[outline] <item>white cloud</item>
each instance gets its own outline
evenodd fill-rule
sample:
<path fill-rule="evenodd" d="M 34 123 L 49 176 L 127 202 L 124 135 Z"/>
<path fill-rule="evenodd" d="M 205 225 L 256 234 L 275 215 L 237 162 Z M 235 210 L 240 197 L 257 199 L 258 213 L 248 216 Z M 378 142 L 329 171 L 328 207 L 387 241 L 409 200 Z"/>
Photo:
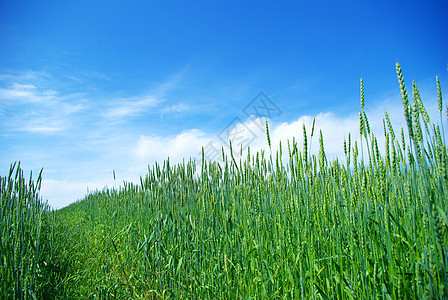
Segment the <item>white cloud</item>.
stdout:
<path fill-rule="evenodd" d="M 93 78 L 101 79 L 102 80 L 106 80 L 110 81 L 112 79 L 109 76 L 102 72 L 98 71 L 85 71 L 81 73 L 84 77 Z"/>
<path fill-rule="evenodd" d="M 176 104 L 162 108 L 160 111 L 162 114 L 167 113 L 181 113 L 189 111 L 191 108 L 190 106 L 183 103 L 179 103 L 177 104 Z"/>
<path fill-rule="evenodd" d="M 0 89 L 0 100 L 5 100 L 0 103 L 7 104 L 13 104 L 20 103 L 24 104 L 31 103 L 43 103 L 54 102 L 57 96 L 57 92 L 51 89 L 44 88 L 43 79 L 48 76 L 47 74 L 34 72 L 25 72 L 22 74 L 17 75 L 5 74 L 0 74 L 0 82 L 5 86 Z"/>
<path fill-rule="evenodd" d="M 7 87 L 0 88 L 0 108 L 1 114 L 5 117 L 0 120 L 3 130 L 13 132 L 23 132 L 53 134 L 63 132 L 71 126 L 72 119 L 72 115 L 81 112 L 87 108 L 86 102 L 83 94 L 78 93 L 66 94 L 62 94 L 55 90 L 43 88 L 46 84 L 43 81 L 47 75 L 39 73 L 25 73 L 21 75 L 0 75 L 1 83 Z"/>
<path fill-rule="evenodd" d="M 44 95 L 37 93 L 33 90 L 28 87 L 25 87 L 20 85 L 16 85 L 11 88 L 0 88 L 0 100 L 5 100 L 10 102 L 33 103 L 31 102 L 40 103 L 45 102 L 45 100 L 49 100 L 48 95 Z M 3 103 L 8 103 L 7 101 Z"/>
<path fill-rule="evenodd" d="M 187 77 L 188 69 L 188 65 L 177 72 L 171 75 L 168 79 L 161 83 L 159 83 L 157 87 L 153 90 L 154 94 L 158 97 L 164 97 L 171 91 L 178 88 L 185 79 Z"/>
<path fill-rule="evenodd" d="M 278 149 L 281 141 L 284 157 L 287 157 L 287 143 L 289 139 L 291 148 L 293 137 L 301 151 L 303 148 L 303 125 L 305 125 L 308 138 L 308 148 L 311 142 L 311 153 L 316 154 L 319 148 L 319 131 L 322 130 L 324 138 L 324 144 L 326 153 L 328 158 L 332 158 L 343 154 L 343 142 L 350 132 L 356 134 L 358 123 L 357 117 L 352 115 L 340 117 L 332 113 L 329 112 L 325 113 L 321 113 L 316 116 L 305 115 L 300 117 L 295 121 L 279 123 L 272 121 L 268 121 L 272 151 L 274 155 Z M 250 144 L 252 155 L 257 151 L 263 150 L 269 154 L 269 148 L 265 128 L 266 119 L 264 119 L 249 120 L 239 125 L 240 129 L 248 128 L 251 133 L 246 135 L 250 136 L 253 132 L 256 136 Z M 310 138 L 313 120 L 315 118 L 315 126 L 312 141 Z M 239 154 L 241 143 L 236 143 L 234 148 Z M 243 158 L 247 152 L 243 148 Z"/>
<path fill-rule="evenodd" d="M 30 70 L 25 70 L 27 71 L 17 72 L 1 73 L 0 76 L 0 81 L 7 82 L 21 82 L 25 81 L 26 82 L 30 81 L 35 82 L 40 82 L 45 79 L 50 77 L 51 76 L 47 73 L 43 72 L 38 72 Z"/>
<path fill-rule="evenodd" d="M 135 154 L 139 161 L 145 161 L 151 164 L 157 161 L 160 162 L 169 157 L 172 162 L 181 162 L 183 158 L 187 159 L 190 157 L 196 157 L 201 150 L 202 145 L 205 145 L 213 139 L 198 129 L 183 131 L 183 132 L 175 136 L 162 137 L 158 136 L 140 136 L 136 147 Z"/>
<path fill-rule="evenodd" d="M 106 110 L 102 114 L 102 116 L 112 122 L 120 122 L 124 119 L 129 117 L 133 117 L 146 112 L 148 108 L 157 106 L 160 101 L 155 98 L 151 96 L 140 98 L 133 98 L 123 99 L 112 102 Z"/>
<path fill-rule="evenodd" d="M 33 84 L 26 84 L 14 83 L 13 86 L 14 89 L 19 90 L 36 89 L 36 86 Z"/>
<path fill-rule="evenodd" d="M 232 140 L 232 147 L 235 158 L 239 158 L 241 148 L 243 148 L 243 159 L 247 153 L 247 146 L 249 146 L 253 155 L 256 151 L 269 150 L 265 129 L 266 118 L 258 118 L 254 120 L 248 119 L 243 122 L 234 122 L 215 135 L 208 135 L 201 131 L 196 129 L 185 131 L 177 135 L 165 137 L 155 136 L 140 136 L 135 152 L 136 156 L 141 160 L 149 163 L 160 162 L 169 157 L 171 162 L 180 162 L 191 157 L 201 160 L 201 148 L 204 147 L 206 158 L 221 160 L 221 148 L 224 147 L 226 156 L 230 154 L 228 139 Z M 329 158 L 343 153 L 343 140 L 348 137 L 349 131 L 356 132 L 358 124 L 357 116 L 338 117 L 331 113 L 322 113 L 316 116 L 316 122 L 312 148 L 314 153 L 318 151 L 319 130 L 323 130 L 326 151 Z M 285 148 L 288 138 L 291 143 L 294 136 L 300 150 L 303 145 L 303 124 L 305 124 L 309 137 L 314 116 L 301 116 L 296 121 L 279 123 L 269 121 L 270 136 L 273 153 L 277 150 L 281 140 Z"/>
<path fill-rule="evenodd" d="M 40 194 L 44 200 L 48 200 L 48 204 L 52 206 L 55 209 L 59 209 L 68 205 L 78 200 L 83 199 L 87 195 L 87 191 L 92 192 L 96 190 L 102 190 L 106 185 L 111 183 L 106 180 L 94 182 L 70 181 L 47 179 L 43 178 L 41 187 Z"/>
<path fill-rule="evenodd" d="M 247 154 L 247 146 L 250 146 L 251 154 L 263 150 L 269 154 L 269 149 L 265 129 L 266 119 L 262 118 L 242 120 L 236 118 L 230 125 L 214 135 L 208 135 L 196 129 L 185 131 L 177 135 L 165 137 L 155 136 L 141 136 L 136 147 L 136 155 L 149 163 L 156 161 L 161 162 L 169 156 L 171 161 L 180 162 L 184 158 L 194 157 L 200 161 L 202 147 L 204 147 L 207 159 L 221 159 L 221 147 L 224 147 L 226 155 L 230 154 L 228 140 L 232 139 L 232 147 L 235 158 L 239 158 L 241 146 L 243 146 L 243 159 Z M 343 149 L 344 141 L 348 139 L 350 133 L 353 147 L 355 139 L 360 147 L 359 126 L 359 110 L 348 115 L 342 116 L 329 112 L 324 112 L 314 116 L 308 115 L 300 116 L 295 121 L 278 123 L 274 120 L 268 120 L 273 155 L 278 149 L 281 140 L 285 159 L 287 156 L 287 143 L 288 139 L 292 147 L 293 136 L 297 143 L 299 150 L 303 151 L 303 125 L 305 125 L 308 138 L 308 147 L 311 147 L 311 154 L 317 154 L 319 150 L 319 142 L 320 130 L 322 130 L 326 155 L 329 160 L 337 158 L 342 161 L 346 160 Z M 394 127 L 395 132 L 398 137 L 400 126 L 407 127 L 403 115 L 403 109 L 399 96 L 393 95 L 381 100 L 372 108 L 366 107 L 366 112 L 369 119 L 370 128 L 378 140 L 380 151 L 384 151 L 383 119 L 387 111 Z M 434 105 L 427 105 L 427 109 L 433 120 L 437 121 L 438 114 L 436 101 Z M 310 137 L 313 119 L 315 119 L 314 135 L 312 139 Z"/>
<path fill-rule="evenodd" d="M 33 132 L 48 133 L 53 133 L 63 131 L 65 128 L 62 126 L 46 126 L 32 125 L 32 124 L 22 128 L 23 131 Z"/>

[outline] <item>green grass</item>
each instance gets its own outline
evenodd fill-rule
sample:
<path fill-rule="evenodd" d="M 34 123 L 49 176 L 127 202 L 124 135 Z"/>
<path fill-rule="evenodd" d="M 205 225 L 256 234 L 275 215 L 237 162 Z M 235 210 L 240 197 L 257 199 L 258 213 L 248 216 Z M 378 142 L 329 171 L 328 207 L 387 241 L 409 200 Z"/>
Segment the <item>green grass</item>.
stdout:
<path fill-rule="evenodd" d="M 376 136 L 372 133 L 364 107 L 364 88 L 361 80 L 360 138 L 342 141 L 347 161 L 329 161 L 326 157 L 323 135 L 303 127 L 304 145 L 297 145 L 295 139 L 288 141 L 282 151 L 270 154 L 249 152 L 244 160 L 236 161 L 232 153 L 224 155 L 224 163 L 209 162 L 204 159 L 200 165 L 191 160 L 172 166 L 168 159 L 161 165 L 155 164 L 138 184 L 125 183 L 117 189 L 105 189 L 87 195 L 84 199 L 56 212 L 53 222 L 47 226 L 54 229 L 55 261 L 63 267 L 57 278 L 54 293 L 58 298 L 88 299 L 377 299 L 400 299 L 447 298 L 448 190 L 447 153 L 442 124 L 444 106 L 438 80 L 440 121 L 430 120 L 414 83 L 411 103 L 407 94 L 400 66 L 396 65 L 408 129 L 396 134 L 386 113 L 384 121 L 385 149 L 379 149 Z M 312 139 L 319 139 L 319 155 L 310 155 Z M 9 234 L 18 235 L 13 227 Z M 267 125 L 267 141 L 271 144 Z M 282 164 L 284 155 L 288 163 Z M 10 265 L 3 269 L 9 271 Z"/>
<path fill-rule="evenodd" d="M 58 284 L 63 278 L 63 271 L 56 254 L 58 248 L 55 242 L 54 213 L 50 211 L 49 206 L 40 199 L 38 194 L 42 177 L 40 172 L 36 181 L 34 182 L 31 175 L 28 184 L 25 179 L 19 164 L 15 163 L 10 166 L 9 176 L 0 177 L 0 185 L 1 205 L 0 218 L 1 222 L 0 229 L 0 276 L 1 280 L 0 293 L 2 299 L 29 299 L 40 298 L 44 299 L 53 298 L 58 294 Z"/>

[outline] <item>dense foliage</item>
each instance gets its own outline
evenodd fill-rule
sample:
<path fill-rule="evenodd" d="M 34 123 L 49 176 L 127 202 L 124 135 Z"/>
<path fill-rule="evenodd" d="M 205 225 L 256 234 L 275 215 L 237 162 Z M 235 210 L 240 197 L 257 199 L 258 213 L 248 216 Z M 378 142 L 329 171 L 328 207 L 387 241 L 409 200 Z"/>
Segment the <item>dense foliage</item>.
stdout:
<path fill-rule="evenodd" d="M 27 184 L 23 172 L 17 162 L 11 165 L 8 177 L 0 177 L 1 208 L 0 215 L 0 276 L 1 280 L 0 289 L 0 298 L 5 299 L 15 299 L 54 298 L 60 288 L 57 283 L 62 282 L 64 274 L 62 267 L 58 262 L 57 251 L 59 246 L 55 243 L 54 216 L 47 204 L 42 201 L 38 194 L 42 177 L 40 172 L 36 181 L 34 182 L 31 175 Z"/>

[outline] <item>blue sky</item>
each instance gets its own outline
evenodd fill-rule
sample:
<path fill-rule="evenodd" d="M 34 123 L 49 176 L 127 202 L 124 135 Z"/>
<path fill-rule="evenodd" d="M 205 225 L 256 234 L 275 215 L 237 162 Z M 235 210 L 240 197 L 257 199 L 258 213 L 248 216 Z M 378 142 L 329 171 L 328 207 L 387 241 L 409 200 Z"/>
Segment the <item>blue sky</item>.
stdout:
<path fill-rule="evenodd" d="M 110 1 L 100 0 L 78 1 L 16 1 L 4 0 L 0 5 L 0 175 L 5 176 L 12 162 L 20 160 L 27 173 L 45 168 L 42 195 L 56 209 L 83 197 L 87 191 L 120 184 L 123 180 L 135 181 L 146 172 L 148 165 L 167 157 L 176 162 L 198 154 L 202 146 L 211 145 L 218 146 L 227 129 L 239 128 L 249 134 L 244 144 L 260 150 L 267 145 L 260 125 L 269 117 L 274 143 L 294 136 L 300 141 L 302 124 L 310 125 L 313 118 L 324 132 L 328 154 L 334 157 L 342 152 L 343 139 L 351 132 L 358 135 L 359 79 L 364 78 L 367 108 L 373 127 L 382 132 L 381 118 L 387 108 L 396 127 L 403 125 L 401 103 L 395 69 L 395 62 L 401 63 L 409 91 L 413 79 L 418 84 L 424 101 L 433 115 L 437 115 L 435 76 L 439 76 L 445 94 L 448 89 L 447 1 L 271 1 Z M 269 116 L 245 114 L 244 108 L 259 101 L 276 107 Z M 262 91 L 267 98 L 256 98 Z M 113 181 L 113 169 L 118 179 Z"/>

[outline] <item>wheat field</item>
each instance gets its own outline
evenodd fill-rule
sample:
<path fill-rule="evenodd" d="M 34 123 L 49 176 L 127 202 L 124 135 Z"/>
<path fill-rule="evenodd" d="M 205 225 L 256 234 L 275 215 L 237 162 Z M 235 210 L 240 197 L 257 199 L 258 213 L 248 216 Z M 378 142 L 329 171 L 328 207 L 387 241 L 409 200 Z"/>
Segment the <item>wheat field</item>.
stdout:
<path fill-rule="evenodd" d="M 189 160 L 173 165 L 167 160 L 149 167 L 147 175 L 137 183 L 124 182 L 122 186 L 90 193 L 83 199 L 57 211 L 52 211 L 38 196 L 41 177 L 27 184 L 19 165 L 13 164 L 9 175 L 1 178 L 1 294 L 3 299 L 327 299 L 448 299 L 447 258 L 448 230 L 448 156 L 442 119 L 448 116 L 438 78 L 436 82 L 440 120 L 431 120 L 420 97 L 416 83 L 412 83 L 412 101 L 407 92 L 400 65 L 396 66 L 407 128 L 394 129 L 387 112 L 383 119 L 385 146 L 379 150 L 377 133 L 372 132 L 364 106 L 364 84 L 361 79 L 361 106 L 359 112 L 359 132 L 350 135 L 342 142 L 346 159 L 327 160 L 323 133 L 303 126 L 303 144 L 299 145 L 295 139 L 285 141 L 279 151 L 251 153 L 249 147 L 246 157 L 237 161 L 232 153 L 222 152 L 222 162 Z M 312 139 L 318 140 L 318 155 L 310 154 Z M 270 148 L 269 124 L 266 122 L 266 137 Z"/>

